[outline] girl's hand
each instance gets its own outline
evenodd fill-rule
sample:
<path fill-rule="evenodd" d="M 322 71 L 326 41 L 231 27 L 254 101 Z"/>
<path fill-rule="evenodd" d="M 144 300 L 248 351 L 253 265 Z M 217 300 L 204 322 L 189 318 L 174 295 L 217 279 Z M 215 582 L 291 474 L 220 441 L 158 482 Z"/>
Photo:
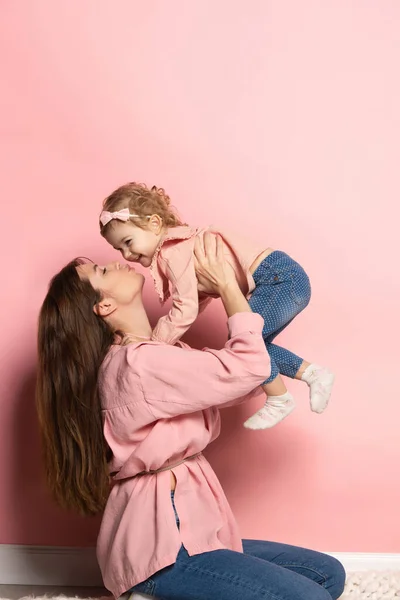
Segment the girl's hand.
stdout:
<path fill-rule="evenodd" d="M 204 235 L 203 241 L 198 235 L 195 240 L 194 256 L 196 273 L 199 283 L 198 288 L 199 292 L 205 292 L 218 295 L 220 296 L 225 290 L 231 286 L 237 286 L 236 276 L 232 267 L 227 261 L 224 255 L 224 248 L 221 236 L 207 231 Z"/>

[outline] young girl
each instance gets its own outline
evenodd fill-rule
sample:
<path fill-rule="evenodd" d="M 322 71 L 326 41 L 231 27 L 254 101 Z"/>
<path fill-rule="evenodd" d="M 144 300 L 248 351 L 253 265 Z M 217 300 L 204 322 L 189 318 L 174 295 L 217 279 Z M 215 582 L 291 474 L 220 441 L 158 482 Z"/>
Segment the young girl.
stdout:
<path fill-rule="evenodd" d="M 150 270 L 157 292 L 162 303 L 172 296 L 172 306 L 168 314 L 159 320 L 154 330 L 152 339 L 174 345 L 194 322 L 198 315 L 215 296 L 209 288 L 199 285 L 196 275 L 194 247 L 196 237 L 203 238 L 205 229 L 196 229 L 182 223 L 170 205 L 170 200 L 162 188 L 154 186 L 150 189 L 143 184 L 129 183 L 116 190 L 105 199 L 100 217 L 100 233 L 128 261 L 137 262 Z M 245 427 L 252 429 L 266 429 L 272 427 L 288 416 L 295 406 L 293 397 L 286 388 L 280 374 L 301 380 L 309 386 L 311 411 L 322 413 L 328 404 L 335 377 L 332 372 L 314 363 L 309 363 L 290 351 L 273 343 L 274 338 L 309 304 L 311 290 L 308 277 L 302 267 L 286 254 L 253 242 L 244 241 L 223 231 L 209 228 L 222 237 L 225 256 L 233 269 L 242 292 L 248 296 L 251 309 L 264 318 L 263 337 L 271 359 L 271 375 L 262 386 L 266 396 L 265 405 L 244 423 Z"/>

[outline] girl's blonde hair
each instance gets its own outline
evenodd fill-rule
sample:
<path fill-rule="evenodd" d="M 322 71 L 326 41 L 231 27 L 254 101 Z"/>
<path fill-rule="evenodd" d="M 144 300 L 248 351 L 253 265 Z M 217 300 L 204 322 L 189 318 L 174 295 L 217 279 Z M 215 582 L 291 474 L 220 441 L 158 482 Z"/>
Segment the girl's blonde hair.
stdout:
<path fill-rule="evenodd" d="M 103 211 L 114 212 L 128 207 L 130 213 L 137 215 L 139 218 L 130 219 L 140 228 L 145 228 L 147 222 L 146 217 L 155 214 L 159 215 L 162 219 L 164 226 L 168 228 L 184 225 L 171 205 L 169 196 L 165 193 L 164 189 L 156 186 L 149 188 L 143 183 L 130 182 L 120 187 L 111 193 L 103 202 Z M 105 236 L 108 229 L 114 225 L 115 221 L 111 221 L 104 225 L 100 224 L 100 231 L 101 235 Z"/>

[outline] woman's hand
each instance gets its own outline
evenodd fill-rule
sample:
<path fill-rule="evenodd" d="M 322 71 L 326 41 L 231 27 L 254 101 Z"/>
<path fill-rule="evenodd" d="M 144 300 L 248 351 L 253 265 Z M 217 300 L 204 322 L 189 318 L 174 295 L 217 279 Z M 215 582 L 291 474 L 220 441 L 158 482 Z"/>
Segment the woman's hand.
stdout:
<path fill-rule="evenodd" d="M 204 235 L 203 241 L 199 236 L 196 235 L 194 252 L 196 273 L 199 283 L 198 288 L 199 292 L 205 292 L 221 296 L 228 287 L 233 286 L 237 286 L 236 276 L 232 267 L 227 261 L 224 255 L 224 248 L 221 236 L 207 231 Z"/>
<path fill-rule="evenodd" d="M 207 231 L 204 235 L 203 241 L 197 236 L 195 240 L 195 245 L 194 254 L 196 273 L 199 283 L 199 292 L 203 290 L 208 294 L 214 294 L 220 296 L 228 317 L 230 317 L 239 312 L 252 312 L 238 284 L 233 268 L 227 261 L 224 255 L 223 241 L 219 235 Z"/>

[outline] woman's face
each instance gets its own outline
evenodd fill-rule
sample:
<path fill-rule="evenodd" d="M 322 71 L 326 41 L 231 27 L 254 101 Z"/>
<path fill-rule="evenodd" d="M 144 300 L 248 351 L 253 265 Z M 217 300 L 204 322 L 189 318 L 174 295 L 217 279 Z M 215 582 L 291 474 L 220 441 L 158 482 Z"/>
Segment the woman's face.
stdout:
<path fill-rule="evenodd" d="M 77 269 L 79 276 L 88 279 L 93 288 L 99 290 L 103 297 L 112 298 L 118 308 L 131 304 L 141 293 L 144 282 L 144 278 L 142 274 L 137 273 L 133 267 L 129 265 L 122 265 L 118 261 L 103 265 L 99 265 L 92 263 L 88 263 L 78 266 Z"/>

